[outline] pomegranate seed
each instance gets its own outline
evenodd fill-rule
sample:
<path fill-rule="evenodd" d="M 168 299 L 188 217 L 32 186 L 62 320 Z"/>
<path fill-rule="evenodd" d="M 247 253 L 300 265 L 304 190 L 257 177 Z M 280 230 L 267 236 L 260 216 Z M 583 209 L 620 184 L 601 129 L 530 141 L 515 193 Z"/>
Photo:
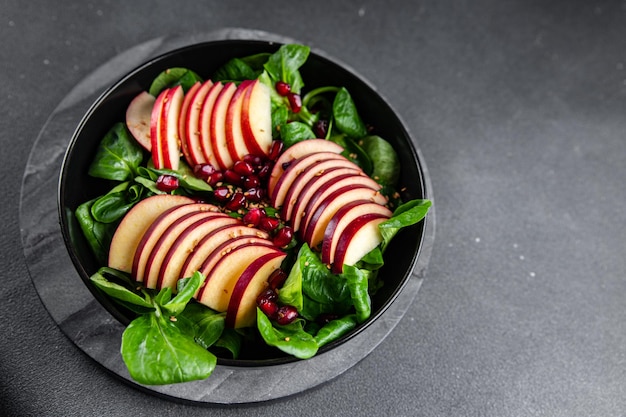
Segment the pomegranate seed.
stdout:
<path fill-rule="evenodd" d="M 261 310 L 265 314 L 270 318 L 275 319 L 279 310 L 279 307 L 277 302 L 278 298 L 277 294 L 274 290 L 270 289 L 265 289 L 257 298 L 257 305 Z"/>
<path fill-rule="evenodd" d="M 217 188 L 213 191 L 214 198 L 215 197 L 218 201 L 222 202 L 226 202 L 230 200 L 232 194 L 232 190 L 226 186 L 222 186 Z"/>
<path fill-rule="evenodd" d="M 328 132 L 329 122 L 325 119 L 321 119 L 314 123 L 313 127 L 313 131 L 315 134 L 317 138 L 325 138 Z"/>
<path fill-rule="evenodd" d="M 248 176 L 253 174 L 254 173 L 254 169 L 253 165 L 248 162 L 240 160 L 241 161 L 236 161 L 233 166 L 233 171 L 243 176 Z"/>
<path fill-rule="evenodd" d="M 265 210 L 261 208 L 251 208 L 243 217 L 243 222 L 250 227 L 257 227 L 262 219 L 266 216 Z"/>
<path fill-rule="evenodd" d="M 230 200 L 225 204 L 225 208 L 232 211 L 236 211 L 245 207 L 246 203 L 246 198 L 242 192 L 235 192 L 232 196 Z"/>
<path fill-rule="evenodd" d="M 275 290 L 283 286 L 283 285 L 288 277 L 288 275 L 284 270 L 280 269 L 276 269 L 276 270 L 272 272 L 272 273 L 268 279 L 268 283 L 270 287 L 271 288 Z"/>
<path fill-rule="evenodd" d="M 171 192 L 179 187 L 179 180 L 175 176 L 169 175 L 160 175 L 156 181 L 156 186 L 160 191 L 167 192 Z"/>
<path fill-rule="evenodd" d="M 286 96 L 290 93 L 291 89 L 291 85 L 283 81 L 278 81 L 275 83 L 275 87 L 278 94 L 282 96 Z"/>
<path fill-rule="evenodd" d="M 249 201 L 256 202 L 260 202 L 263 198 L 265 195 L 265 190 L 262 188 L 258 187 L 254 187 L 247 190 L 244 194 Z"/>
<path fill-rule="evenodd" d="M 243 181 L 243 176 L 240 174 L 231 169 L 228 169 L 224 171 L 223 176 L 224 181 L 230 184 L 235 185 L 241 185 Z"/>
<path fill-rule="evenodd" d="M 302 102 L 300 94 L 290 93 L 287 96 L 291 109 L 293 113 L 299 113 L 302 107 Z"/>
<path fill-rule="evenodd" d="M 260 221 L 259 226 L 259 228 L 267 232 L 270 232 L 274 230 L 279 226 L 280 222 L 279 220 L 273 217 L 265 217 Z"/>
<path fill-rule="evenodd" d="M 217 171 L 215 167 L 212 165 L 208 163 L 202 163 L 204 164 L 199 164 L 194 166 L 193 171 L 195 176 L 206 181 L 208 181 L 211 175 Z"/>
<path fill-rule="evenodd" d="M 254 167 L 258 167 L 262 165 L 263 161 L 261 157 L 256 155 L 250 154 L 248 154 L 243 157 L 243 161 L 248 163 L 252 165 Z"/>
<path fill-rule="evenodd" d="M 269 152 L 268 158 L 272 161 L 273 161 L 277 160 L 281 153 L 284 147 L 284 143 L 282 141 L 278 140 L 273 140 Z"/>
<path fill-rule="evenodd" d="M 287 246 L 291 241 L 293 237 L 294 233 L 292 227 L 286 226 L 277 231 L 273 238 L 273 242 L 275 246 L 282 247 Z"/>
<path fill-rule="evenodd" d="M 298 318 L 298 313 L 296 308 L 292 306 L 288 305 L 284 305 L 279 307 L 276 316 L 276 322 L 280 325 L 286 325 L 291 323 Z"/>
<path fill-rule="evenodd" d="M 259 187 L 261 184 L 260 178 L 257 176 L 253 174 L 244 178 L 243 185 L 245 189 L 249 189 Z"/>
<path fill-rule="evenodd" d="M 273 168 L 273 163 L 271 162 L 266 162 L 259 170 L 257 174 L 259 178 L 263 180 L 268 178 L 270 175 Z"/>
<path fill-rule="evenodd" d="M 208 179 L 207 181 L 210 186 L 214 186 L 218 183 L 222 181 L 223 181 L 223 173 L 220 171 L 215 171 L 214 173 L 210 174 Z"/>

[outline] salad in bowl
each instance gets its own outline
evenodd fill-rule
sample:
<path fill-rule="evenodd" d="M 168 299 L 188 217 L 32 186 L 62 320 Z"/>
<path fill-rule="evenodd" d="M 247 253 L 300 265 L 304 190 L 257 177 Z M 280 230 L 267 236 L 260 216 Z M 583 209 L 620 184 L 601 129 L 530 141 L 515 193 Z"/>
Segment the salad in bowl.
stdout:
<path fill-rule="evenodd" d="M 401 122 L 389 118 L 387 105 L 367 87 L 300 44 L 249 43 L 229 49 L 230 59 L 218 60 L 202 54 L 202 45 L 140 67 L 112 88 L 84 119 L 68 149 L 61 174 L 60 199 L 64 237 L 74 262 L 94 296 L 126 326 L 120 342 L 121 356 L 133 380 L 146 385 L 163 385 L 209 378 L 219 361 L 232 365 L 263 365 L 308 359 L 344 342 L 378 317 L 400 292 L 419 253 L 424 221 L 432 202 L 426 197 L 418 160 Z"/>

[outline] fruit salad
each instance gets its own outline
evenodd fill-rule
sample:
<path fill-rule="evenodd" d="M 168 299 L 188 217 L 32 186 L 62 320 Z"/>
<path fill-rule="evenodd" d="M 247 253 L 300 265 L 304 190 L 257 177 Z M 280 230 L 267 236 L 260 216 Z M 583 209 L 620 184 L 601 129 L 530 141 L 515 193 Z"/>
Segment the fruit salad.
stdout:
<path fill-rule="evenodd" d="M 133 379 L 142 384 L 168 384 L 208 378 L 219 357 L 236 359 L 259 346 L 301 359 L 312 358 L 322 347 L 343 337 L 371 317 L 371 296 L 385 283 L 378 275 L 387 245 L 400 229 L 420 222 L 426 215 L 432 202 L 423 199 L 403 201 L 399 158 L 392 146 L 359 116 L 358 105 L 344 86 L 328 86 L 307 90 L 300 72 L 311 50 L 302 44 L 281 45 L 276 52 L 236 58 L 224 63 L 212 74 L 199 74 L 187 67 L 167 68 L 129 102 L 124 119 L 114 124 L 101 140 L 87 174 L 111 183 L 110 191 L 78 206 L 74 214 L 100 268 L 89 280 L 128 313 L 130 321 L 122 336 L 121 355 Z"/>

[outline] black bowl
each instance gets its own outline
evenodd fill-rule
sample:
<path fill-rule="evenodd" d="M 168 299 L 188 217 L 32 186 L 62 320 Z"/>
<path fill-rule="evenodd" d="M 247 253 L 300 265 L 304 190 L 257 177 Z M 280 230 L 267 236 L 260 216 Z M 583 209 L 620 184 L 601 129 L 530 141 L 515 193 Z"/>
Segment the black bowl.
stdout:
<path fill-rule="evenodd" d="M 124 120 L 127 105 L 140 91 L 147 90 L 155 76 L 167 68 L 180 66 L 190 68 L 206 78 L 228 60 L 261 52 L 274 52 L 280 47 L 280 43 L 255 40 L 224 40 L 200 43 L 174 50 L 149 61 L 132 71 L 103 93 L 82 119 L 68 147 L 61 170 L 58 196 L 58 206 L 63 237 L 72 261 L 84 283 L 103 306 L 122 324 L 127 324 L 132 318 L 132 314 L 120 307 L 94 288 L 88 278 L 101 267 L 90 252 L 86 243 L 75 222 L 68 213 L 72 212 L 82 203 L 108 191 L 110 185 L 105 181 L 88 176 L 87 171 L 101 139 L 114 123 Z M 369 84 L 345 66 L 318 53 L 313 50 L 307 62 L 301 69 L 306 91 L 320 86 L 331 85 L 346 86 L 358 107 L 361 117 L 374 128 L 374 132 L 389 141 L 397 151 L 402 165 L 400 181 L 405 199 L 428 198 L 423 168 L 410 136 L 400 119 L 384 98 Z M 369 320 L 341 339 L 323 347 L 318 354 L 331 350 L 363 331 L 372 323 L 376 321 L 398 296 L 411 276 L 424 239 L 425 223 L 421 223 L 404 230 L 394 238 L 386 253 L 385 265 L 380 273 L 385 285 L 372 298 L 372 314 Z M 237 360 L 220 358 L 218 363 L 230 366 L 263 366 L 284 363 L 297 360 L 274 350 L 254 350 Z"/>

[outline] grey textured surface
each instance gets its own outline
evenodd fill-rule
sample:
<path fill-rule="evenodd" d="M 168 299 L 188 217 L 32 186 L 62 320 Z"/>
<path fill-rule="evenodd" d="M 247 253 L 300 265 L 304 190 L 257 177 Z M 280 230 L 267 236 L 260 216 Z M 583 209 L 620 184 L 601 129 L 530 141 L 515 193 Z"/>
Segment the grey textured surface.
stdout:
<path fill-rule="evenodd" d="M 0 57 L 2 169 L 2 266 L 0 274 L 1 317 L 0 400 L 7 416 L 236 415 L 384 415 L 617 416 L 626 414 L 626 214 L 626 3 L 622 1 L 575 1 L 373 2 L 203 2 L 20 2 L 9 0 L 0 5 Z M 163 35 L 204 32 L 222 27 L 247 27 L 291 36 L 343 59 L 381 89 L 417 137 L 431 175 L 437 210 L 437 235 L 425 281 L 415 302 L 393 332 L 375 351 L 344 374 L 309 392 L 261 405 L 210 408 L 178 404 L 133 390 L 97 366 L 64 336 L 39 301 L 28 274 L 22 250 L 18 218 L 21 181 L 31 147 L 50 114 L 74 86 L 103 63 L 135 45 Z M 40 178 L 53 186 L 55 179 Z"/>

